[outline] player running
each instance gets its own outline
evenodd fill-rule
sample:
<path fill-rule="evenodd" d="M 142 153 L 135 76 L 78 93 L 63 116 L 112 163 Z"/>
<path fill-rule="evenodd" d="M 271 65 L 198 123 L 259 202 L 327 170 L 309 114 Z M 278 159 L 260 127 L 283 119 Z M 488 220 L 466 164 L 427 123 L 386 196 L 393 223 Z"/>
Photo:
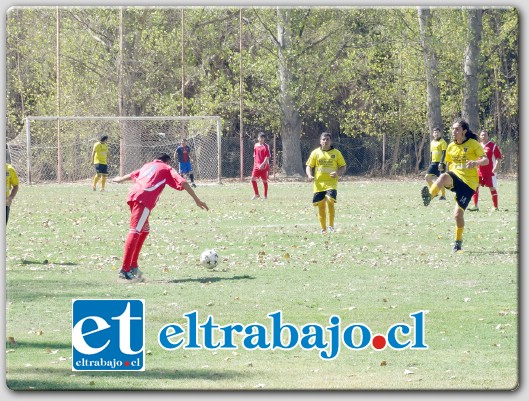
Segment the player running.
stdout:
<path fill-rule="evenodd" d="M 260 195 L 257 183 L 257 179 L 261 179 L 263 183 L 264 197 L 262 198 L 266 201 L 268 193 L 268 180 L 270 169 L 270 164 L 269 164 L 271 156 L 270 152 L 269 145 L 265 143 L 266 135 L 261 131 L 258 135 L 258 142 L 254 146 L 253 156 L 254 158 L 254 163 L 252 172 L 251 181 L 254 192 L 253 200 L 259 199 Z"/>
<path fill-rule="evenodd" d="M 484 186 L 489 188 L 491 193 L 494 210 L 499 211 L 498 205 L 497 180 L 495 173 L 502 158 L 502 154 L 496 143 L 489 139 L 489 134 L 485 129 L 480 132 L 479 138 L 480 142 L 484 149 L 486 155 L 489 160 L 489 164 L 485 166 L 479 166 L 478 171 L 480 186 Z M 472 198 L 474 205 L 468 208 L 469 211 L 479 211 L 478 203 L 479 197 L 479 185 Z"/>
<path fill-rule="evenodd" d="M 446 153 L 446 161 L 448 165 L 448 172 L 440 175 L 430 188 L 424 186 L 421 191 L 421 195 L 425 206 L 428 206 L 432 198 L 438 195 L 440 189 L 444 187 L 449 189 L 455 193 L 456 204 L 454 214 L 456 224 L 455 241 L 453 252 L 462 250 L 463 235 L 464 227 L 464 213 L 479 183 L 477 167 L 487 165 L 489 162 L 482 147 L 477 140 L 477 136 L 471 131 L 467 122 L 463 120 L 458 120 L 452 126 L 452 135 L 453 141 L 448 145 Z"/>
<path fill-rule="evenodd" d="M 169 155 L 162 153 L 156 157 L 154 161 L 148 163 L 139 169 L 121 177 L 114 177 L 113 182 L 120 183 L 131 179 L 135 184 L 130 190 L 127 197 L 127 202 L 131 211 L 129 230 L 124 249 L 124 254 L 119 277 L 128 280 L 141 279 L 142 274 L 138 266 L 138 257 L 150 229 L 149 222 L 149 216 L 156 204 L 166 184 L 178 191 L 186 190 L 194 200 L 197 206 L 202 209 L 209 210 L 205 202 L 201 201 L 187 182 L 169 165 L 171 159 Z"/>
<path fill-rule="evenodd" d="M 334 231 L 335 208 L 334 205 L 337 199 L 337 192 L 338 178 L 346 171 L 346 163 L 340 151 L 336 149 L 331 145 L 332 141 L 330 133 L 324 132 L 320 138 L 320 147 L 313 150 L 310 155 L 306 163 L 306 174 L 309 180 L 314 180 L 313 191 L 313 205 L 318 208 L 318 219 L 320 223 L 322 235 Z M 327 224 L 327 207 L 329 216 L 328 225 Z M 314 168 L 314 176 L 312 171 Z"/>

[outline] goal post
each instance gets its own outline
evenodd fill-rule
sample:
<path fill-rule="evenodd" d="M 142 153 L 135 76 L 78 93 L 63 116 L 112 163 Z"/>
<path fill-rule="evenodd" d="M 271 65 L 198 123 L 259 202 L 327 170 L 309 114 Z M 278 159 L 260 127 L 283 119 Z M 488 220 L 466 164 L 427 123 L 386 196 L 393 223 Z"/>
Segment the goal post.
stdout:
<path fill-rule="evenodd" d="M 172 157 L 184 137 L 191 149 L 192 166 L 196 179 L 221 182 L 222 173 L 221 152 L 221 120 L 219 116 L 177 116 L 155 117 L 120 117 L 104 116 L 82 117 L 28 116 L 25 120 L 25 135 L 19 135 L 8 144 L 11 162 L 19 174 L 19 178 L 28 184 L 44 182 L 74 182 L 92 178 L 95 173 L 91 158 L 94 143 L 98 141 L 101 135 L 107 135 L 109 148 L 108 164 L 110 176 L 126 174 L 137 169 L 160 153 L 168 153 L 172 159 L 171 165 L 178 170 L 178 161 Z"/>

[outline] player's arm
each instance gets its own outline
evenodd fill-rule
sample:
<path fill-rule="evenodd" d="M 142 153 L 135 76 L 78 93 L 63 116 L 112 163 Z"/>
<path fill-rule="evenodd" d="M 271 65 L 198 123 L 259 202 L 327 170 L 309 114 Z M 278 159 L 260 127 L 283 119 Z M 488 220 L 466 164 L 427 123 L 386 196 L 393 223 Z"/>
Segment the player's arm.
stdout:
<path fill-rule="evenodd" d="M 206 203 L 199 199 L 198 197 L 187 181 L 184 181 L 182 185 L 183 189 L 187 191 L 189 195 L 193 198 L 197 206 L 208 211 L 209 211 L 209 208 Z"/>
<path fill-rule="evenodd" d="M 306 168 L 306 174 L 309 180 L 313 180 L 314 178 L 313 174 L 312 173 L 312 167 L 309 165 L 307 165 Z"/>
<path fill-rule="evenodd" d="M 120 177 L 120 176 L 113 178 L 112 182 L 117 183 L 121 183 L 127 181 L 132 180 L 131 175 L 132 174 L 128 174 L 123 176 Z"/>
<path fill-rule="evenodd" d="M 471 160 L 467 161 L 466 166 L 467 168 L 471 168 L 479 166 L 485 166 L 489 164 L 489 159 L 485 156 L 481 156 L 476 160 Z"/>
<path fill-rule="evenodd" d="M 91 157 L 90 163 L 93 164 L 94 162 L 95 155 L 96 153 L 96 149 L 94 145 L 93 151 Z"/>
<path fill-rule="evenodd" d="M 445 159 L 446 155 L 446 149 L 444 150 L 442 150 L 442 155 L 439 163 L 438 168 L 440 172 L 444 172 L 446 169 Z"/>
<path fill-rule="evenodd" d="M 337 171 L 334 171 L 330 173 L 330 176 L 334 178 L 336 178 L 342 176 L 346 169 L 346 165 L 345 165 L 338 167 Z"/>
<path fill-rule="evenodd" d="M 493 174 L 495 174 L 497 169 L 499 165 L 501 160 L 499 159 L 495 159 L 494 165 L 492 171 Z"/>
<path fill-rule="evenodd" d="M 269 156 L 265 157 L 264 161 L 260 164 L 259 168 L 261 169 L 265 169 L 269 162 L 269 157 L 267 157 Z"/>
<path fill-rule="evenodd" d="M 6 206 L 10 206 L 18 191 L 19 187 L 18 185 L 13 185 L 9 196 L 7 197 L 6 202 Z"/>

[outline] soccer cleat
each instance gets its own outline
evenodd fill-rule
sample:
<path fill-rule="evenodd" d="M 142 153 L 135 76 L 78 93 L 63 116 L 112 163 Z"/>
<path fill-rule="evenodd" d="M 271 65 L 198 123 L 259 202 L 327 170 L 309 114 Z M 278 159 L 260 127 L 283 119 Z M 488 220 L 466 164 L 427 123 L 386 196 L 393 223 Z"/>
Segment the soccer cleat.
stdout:
<path fill-rule="evenodd" d="M 323 235 L 327 234 L 327 231 L 325 229 L 321 229 L 320 233 Z"/>
<path fill-rule="evenodd" d="M 96 191 L 96 187 L 94 186 L 92 186 L 92 190 L 95 191 Z"/>
<path fill-rule="evenodd" d="M 438 199 L 441 200 L 446 200 L 446 197 L 444 196 L 442 196 Z"/>
<path fill-rule="evenodd" d="M 261 199 L 263 200 L 267 200 L 267 196 L 265 196 Z"/>
<path fill-rule="evenodd" d="M 334 227 L 330 226 L 328 228 L 328 232 L 331 233 L 333 233 L 335 231 Z"/>
<path fill-rule="evenodd" d="M 475 206 L 472 206 L 467 209 L 467 210 L 471 212 L 477 211 L 475 212 L 479 211 L 479 207 Z"/>
<path fill-rule="evenodd" d="M 193 181 L 191 184 L 191 187 L 196 188 L 196 185 Z"/>
<path fill-rule="evenodd" d="M 260 195 L 255 195 L 250 199 L 255 200 L 260 198 Z"/>
<path fill-rule="evenodd" d="M 120 270 L 118 277 L 124 279 L 128 280 L 132 280 L 136 278 L 136 276 L 130 271 L 127 272 L 123 270 Z"/>
<path fill-rule="evenodd" d="M 421 191 L 421 196 L 423 200 L 424 206 L 428 206 L 430 204 L 432 197 L 427 186 L 424 186 Z"/>
<path fill-rule="evenodd" d="M 454 244 L 453 251 L 452 249 L 453 253 L 459 252 L 457 251 L 462 251 L 462 240 L 458 241 L 457 239 Z"/>
<path fill-rule="evenodd" d="M 498 208 L 494 208 L 494 211 L 500 211 L 500 209 Z"/>
<path fill-rule="evenodd" d="M 129 271 L 137 278 L 141 278 L 143 275 L 139 268 L 138 267 L 134 267 Z"/>

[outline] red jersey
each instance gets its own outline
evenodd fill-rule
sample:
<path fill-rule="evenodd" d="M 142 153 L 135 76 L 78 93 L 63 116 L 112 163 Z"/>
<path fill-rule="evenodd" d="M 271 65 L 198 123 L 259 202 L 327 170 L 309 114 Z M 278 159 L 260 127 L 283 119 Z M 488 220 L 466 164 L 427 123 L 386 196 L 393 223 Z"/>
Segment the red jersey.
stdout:
<path fill-rule="evenodd" d="M 133 172 L 130 175 L 135 184 L 128 193 L 127 202 L 138 202 L 142 204 L 147 208 L 151 210 L 154 208 L 163 189 L 167 185 L 177 190 L 183 190 L 183 183 L 186 182 L 172 167 L 159 160 L 154 161 L 146 164 L 140 169 Z"/>
<path fill-rule="evenodd" d="M 254 156 L 254 169 L 259 169 L 259 167 L 264 161 L 267 156 L 270 160 L 271 155 L 270 154 L 270 150 L 268 144 L 265 143 L 263 144 L 256 143 L 254 147 L 253 158 Z M 266 166 L 263 170 L 270 170 L 270 165 L 268 162 Z"/>
<path fill-rule="evenodd" d="M 488 144 L 482 145 L 484 149 L 486 155 L 489 160 L 489 164 L 485 166 L 478 166 L 478 175 L 484 177 L 489 176 L 493 176 L 492 170 L 497 159 L 501 159 L 502 155 L 498 146 L 492 140 L 486 143 Z"/>

